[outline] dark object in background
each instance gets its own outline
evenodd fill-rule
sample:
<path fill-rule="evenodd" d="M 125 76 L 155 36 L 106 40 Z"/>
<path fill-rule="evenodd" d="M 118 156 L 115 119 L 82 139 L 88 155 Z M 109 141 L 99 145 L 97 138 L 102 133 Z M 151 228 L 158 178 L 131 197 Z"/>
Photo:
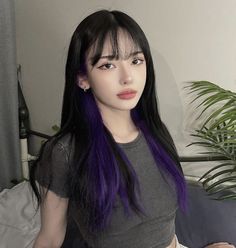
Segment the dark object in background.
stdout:
<path fill-rule="evenodd" d="M 28 136 L 27 130 L 29 129 L 29 111 L 27 106 L 26 103 L 25 99 L 22 92 L 21 86 L 19 80 L 18 83 L 18 106 L 19 124 L 19 131 L 20 137 L 21 139 L 29 137 Z"/>
<path fill-rule="evenodd" d="M 212 200 L 206 193 L 199 185 L 188 185 L 188 211 L 184 213 L 178 210 L 176 218 L 176 234 L 180 243 L 188 247 L 193 248 L 201 248 L 211 243 L 220 242 L 227 242 L 236 245 L 236 200 L 223 200 L 225 201 Z"/>

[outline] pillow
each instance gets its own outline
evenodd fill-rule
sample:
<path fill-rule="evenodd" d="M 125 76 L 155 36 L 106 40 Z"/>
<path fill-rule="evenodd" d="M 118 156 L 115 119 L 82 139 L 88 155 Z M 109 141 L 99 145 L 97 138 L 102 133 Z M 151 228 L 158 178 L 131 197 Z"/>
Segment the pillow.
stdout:
<path fill-rule="evenodd" d="M 35 214 L 35 209 L 36 205 L 32 198 L 32 189 L 27 181 L 23 181 L 10 189 L 4 189 L 0 194 L 0 248 L 15 247 L 20 247 L 22 248 L 31 247 L 39 231 L 40 227 L 40 215 L 39 211 Z"/>
<path fill-rule="evenodd" d="M 236 200 L 228 200 L 220 201 L 211 199 L 204 190 L 198 185 L 187 185 L 188 204 L 188 208 L 185 213 L 180 210 L 177 211 L 176 222 L 176 234 L 180 243 L 188 247 L 193 248 L 198 248 L 203 247 L 211 243 L 224 241 L 232 244 L 236 245 Z"/>

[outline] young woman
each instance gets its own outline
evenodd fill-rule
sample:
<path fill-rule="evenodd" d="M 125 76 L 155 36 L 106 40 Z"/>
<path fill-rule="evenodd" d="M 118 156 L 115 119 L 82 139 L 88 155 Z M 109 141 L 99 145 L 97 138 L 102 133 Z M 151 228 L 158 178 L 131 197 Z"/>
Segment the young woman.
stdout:
<path fill-rule="evenodd" d="M 158 112 L 155 89 L 155 79 L 152 59 L 148 42 L 142 30 L 134 20 L 122 12 L 102 10 L 94 13 L 83 20 L 76 29 L 71 40 L 66 67 L 66 79 L 61 120 L 61 129 L 56 135 L 43 145 L 38 159 L 31 170 L 30 181 L 39 202 L 41 213 L 41 228 L 33 247 L 82 247 L 83 242 L 84 247 L 121 248 L 148 248 L 181 247 L 175 235 L 175 214 L 178 207 L 184 209 L 186 198 L 185 181 L 173 141 L 166 127 L 161 120 Z"/>

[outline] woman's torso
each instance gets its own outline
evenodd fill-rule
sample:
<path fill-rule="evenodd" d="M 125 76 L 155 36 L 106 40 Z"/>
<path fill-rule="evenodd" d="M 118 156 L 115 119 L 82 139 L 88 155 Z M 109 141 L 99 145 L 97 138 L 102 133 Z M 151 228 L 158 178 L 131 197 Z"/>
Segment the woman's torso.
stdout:
<path fill-rule="evenodd" d="M 78 206 L 72 203 L 70 206 L 70 211 L 78 213 L 78 218 L 76 221 L 80 231 L 85 240 L 91 247 L 112 248 L 128 247 L 129 248 L 145 248 L 149 247 L 156 248 L 175 247 L 174 235 L 175 233 L 175 215 L 177 207 L 176 195 L 174 191 L 160 172 L 147 145 L 146 141 L 142 133 L 134 141 L 124 144 L 119 144 L 123 151 L 124 151 L 136 172 L 140 185 L 142 203 L 147 216 L 139 216 L 134 213 L 131 217 L 126 217 L 123 211 L 123 207 L 119 197 L 117 197 L 114 210 L 112 214 L 111 221 L 108 227 L 101 233 L 94 235 L 88 233 L 84 223 L 84 213 L 81 211 L 77 211 Z"/>

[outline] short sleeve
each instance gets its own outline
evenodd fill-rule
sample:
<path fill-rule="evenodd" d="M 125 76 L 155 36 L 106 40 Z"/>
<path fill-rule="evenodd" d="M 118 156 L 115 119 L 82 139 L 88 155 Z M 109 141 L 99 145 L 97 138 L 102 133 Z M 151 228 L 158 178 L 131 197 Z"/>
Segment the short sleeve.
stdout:
<path fill-rule="evenodd" d="M 35 177 L 36 180 L 40 185 L 45 187 L 52 191 L 61 197 L 65 198 L 69 197 L 69 170 L 69 157 L 67 152 L 64 146 L 60 143 L 56 143 L 52 150 L 51 154 L 49 152 L 49 143 L 47 143 L 43 151 L 41 158 L 38 163 L 36 168 Z M 50 160 L 50 155 L 52 156 Z"/>

